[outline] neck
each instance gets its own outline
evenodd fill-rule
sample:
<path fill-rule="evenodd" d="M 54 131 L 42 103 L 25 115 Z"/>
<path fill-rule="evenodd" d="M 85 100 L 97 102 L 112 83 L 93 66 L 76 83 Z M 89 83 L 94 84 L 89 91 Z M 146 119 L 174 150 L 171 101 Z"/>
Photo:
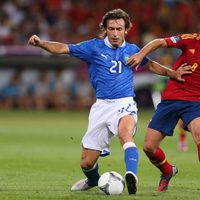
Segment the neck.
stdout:
<path fill-rule="evenodd" d="M 107 46 L 114 49 L 116 48 L 125 46 L 125 39 L 122 44 L 118 46 L 113 45 L 109 42 L 108 37 L 105 37 L 104 41 Z"/>

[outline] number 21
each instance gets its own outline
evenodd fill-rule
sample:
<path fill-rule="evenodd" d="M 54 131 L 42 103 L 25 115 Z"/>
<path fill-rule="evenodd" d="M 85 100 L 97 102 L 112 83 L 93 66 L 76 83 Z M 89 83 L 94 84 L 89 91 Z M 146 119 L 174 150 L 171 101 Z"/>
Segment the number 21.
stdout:
<path fill-rule="evenodd" d="M 111 63 L 113 64 L 110 69 L 110 72 L 113 73 L 122 73 L 122 63 L 123 62 L 119 61 L 112 60 Z"/>

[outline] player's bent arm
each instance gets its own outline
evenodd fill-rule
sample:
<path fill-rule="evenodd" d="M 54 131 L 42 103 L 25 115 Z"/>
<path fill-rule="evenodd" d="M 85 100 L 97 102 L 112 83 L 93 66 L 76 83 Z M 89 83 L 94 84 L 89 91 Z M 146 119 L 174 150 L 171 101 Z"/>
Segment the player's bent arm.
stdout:
<path fill-rule="evenodd" d="M 192 73 L 191 68 L 191 66 L 186 63 L 184 63 L 175 71 L 160 64 L 154 61 L 150 60 L 149 61 L 145 66 L 148 70 L 156 74 L 164 76 L 167 76 L 181 82 L 184 82 L 184 79 L 182 77 L 183 75 L 190 74 Z"/>
<path fill-rule="evenodd" d="M 191 66 L 189 66 L 186 64 L 185 63 L 178 68 L 179 69 L 175 71 L 160 64 L 154 61 L 150 60 L 149 61 L 145 66 L 148 70 L 156 74 L 164 76 L 167 76 L 181 82 L 184 82 L 184 78 L 183 80 L 182 75 L 186 74 L 190 74 L 191 73 L 190 68 L 191 70 Z"/>
<path fill-rule="evenodd" d="M 135 67 L 137 69 L 140 65 L 140 64 L 144 58 L 145 57 L 150 53 L 154 51 L 159 48 L 163 47 L 167 47 L 167 43 L 166 43 L 165 39 L 156 39 L 150 42 L 146 45 L 137 53 L 128 58 L 127 62 L 126 63 L 126 64 L 132 66 L 130 67 Z"/>
<path fill-rule="evenodd" d="M 155 61 L 149 59 L 148 63 L 145 66 L 148 70 L 156 74 L 164 76 L 168 76 L 172 78 L 174 78 L 174 75 L 175 71 L 162 65 Z"/>
<path fill-rule="evenodd" d="M 167 47 L 167 43 L 165 39 L 161 38 L 162 39 L 155 39 L 150 42 L 143 47 L 140 51 L 140 54 L 144 57 L 148 55 L 150 53 L 154 51 L 159 48 Z"/>
<path fill-rule="evenodd" d="M 51 53 L 62 54 L 69 54 L 69 49 L 67 44 L 57 42 L 41 40 L 37 35 L 32 35 L 29 40 L 28 43 L 28 44 L 39 47 L 46 50 L 47 51 Z"/>

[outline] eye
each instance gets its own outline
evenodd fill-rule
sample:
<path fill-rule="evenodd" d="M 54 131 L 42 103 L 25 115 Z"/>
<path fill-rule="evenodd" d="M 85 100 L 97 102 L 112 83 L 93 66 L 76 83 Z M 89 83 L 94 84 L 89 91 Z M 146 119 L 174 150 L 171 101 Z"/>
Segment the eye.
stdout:
<path fill-rule="evenodd" d="M 122 28 L 117 28 L 118 31 L 122 31 Z"/>
<path fill-rule="evenodd" d="M 109 27 L 109 28 L 107 29 L 111 31 L 115 29 L 111 27 Z"/>

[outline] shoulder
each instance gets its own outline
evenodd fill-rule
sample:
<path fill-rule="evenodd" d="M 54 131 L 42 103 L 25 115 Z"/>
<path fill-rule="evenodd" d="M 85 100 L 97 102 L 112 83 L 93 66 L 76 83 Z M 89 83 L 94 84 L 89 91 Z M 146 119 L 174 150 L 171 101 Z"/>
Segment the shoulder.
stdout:
<path fill-rule="evenodd" d="M 133 43 L 126 42 L 127 47 L 134 48 L 139 48 L 138 45 L 137 45 Z"/>
<path fill-rule="evenodd" d="M 74 43 L 68 44 L 70 46 L 78 46 L 91 45 L 97 43 L 97 40 L 99 39 L 94 38 L 92 39 L 85 40 L 77 43 L 72 44 Z"/>
<path fill-rule="evenodd" d="M 136 49 L 139 50 L 140 49 L 137 44 L 126 42 L 126 47 L 134 50 Z"/>
<path fill-rule="evenodd" d="M 94 38 L 92 39 L 81 42 L 82 43 L 86 45 L 91 47 L 91 48 L 100 46 L 104 45 L 104 41 L 101 39 Z"/>
<path fill-rule="evenodd" d="M 131 43 L 126 42 L 126 49 L 133 53 L 135 53 L 140 51 L 140 47 L 139 49 L 138 45 Z"/>

